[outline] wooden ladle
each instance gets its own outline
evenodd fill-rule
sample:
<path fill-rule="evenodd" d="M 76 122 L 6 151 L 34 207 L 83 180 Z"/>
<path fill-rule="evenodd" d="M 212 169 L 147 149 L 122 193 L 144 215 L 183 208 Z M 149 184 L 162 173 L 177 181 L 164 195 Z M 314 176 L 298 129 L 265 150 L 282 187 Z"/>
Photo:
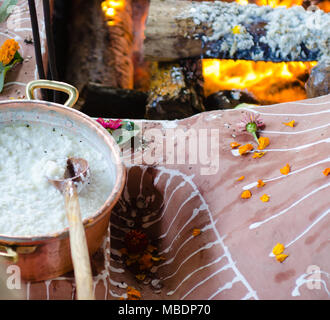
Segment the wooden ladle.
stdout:
<path fill-rule="evenodd" d="M 76 285 L 78 300 L 94 300 L 92 273 L 86 238 L 81 216 L 79 203 L 78 194 L 86 184 L 89 181 L 90 173 L 88 162 L 84 159 L 78 158 L 69 158 L 67 161 L 67 167 L 64 174 L 64 178 L 56 180 L 48 178 L 48 181 L 54 185 L 65 197 L 65 203 L 66 213 L 69 224 L 70 245 Z"/>

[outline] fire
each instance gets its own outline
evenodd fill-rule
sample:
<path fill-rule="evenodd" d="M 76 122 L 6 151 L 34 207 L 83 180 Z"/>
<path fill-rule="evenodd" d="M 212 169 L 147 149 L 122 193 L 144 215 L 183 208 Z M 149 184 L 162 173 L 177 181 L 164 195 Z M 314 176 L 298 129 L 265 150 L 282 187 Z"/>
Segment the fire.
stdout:
<path fill-rule="evenodd" d="M 223 90 L 234 90 L 232 89 L 246 90 L 254 95 L 257 100 L 263 104 L 268 104 L 293 101 L 301 100 L 306 98 L 304 86 L 310 72 L 310 69 L 318 63 L 316 62 L 284 62 L 278 63 L 259 61 L 229 60 L 207 59 L 203 59 L 204 93 L 206 97 L 214 93 Z"/>
<path fill-rule="evenodd" d="M 108 1 L 103 1 L 101 4 L 102 11 L 103 11 L 108 21 L 108 25 L 111 26 L 115 25 L 117 22 L 116 16 L 117 18 L 118 12 L 125 7 L 125 0 L 106 0 Z"/>

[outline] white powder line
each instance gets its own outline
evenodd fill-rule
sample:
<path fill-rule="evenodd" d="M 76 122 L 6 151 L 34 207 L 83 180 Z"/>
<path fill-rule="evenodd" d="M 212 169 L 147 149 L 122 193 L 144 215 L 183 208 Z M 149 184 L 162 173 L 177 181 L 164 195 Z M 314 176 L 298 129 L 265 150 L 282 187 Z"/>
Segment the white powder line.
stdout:
<path fill-rule="evenodd" d="M 211 300 L 217 295 L 223 291 L 230 289 L 232 289 L 233 284 L 236 284 L 234 283 L 239 282 L 239 278 L 237 277 L 235 277 L 232 281 L 228 282 L 223 286 L 218 289 L 215 293 L 210 296 L 207 300 Z"/>
<path fill-rule="evenodd" d="M 323 143 L 330 143 L 330 138 L 328 138 L 326 139 L 320 140 L 316 142 L 311 143 L 292 148 L 274 149 L 266 149 L 263 151 L 268 152 L 284 152 L 293 151 L 297 151 L 301 150 L 306 149 L 315 145 L 317 145 Z M 238 149 L 233 149 L 232 151 L 231 149 L 232 155 L 237 156 L 235 157 L 241 156 Z M 251 151 L 247 153 L 253 153 L 256 151 Z"/>
<path fill-rule="evenodd" d="M 286 243 L 285 248 L 288 248 L 290 246 L 302 237 L 308 232 L 319 222 L 324 218 L 330 213 L 330 209 L 329 209 L 324 212 L 310 225 L 301 233 L 293 240 L 287 244 Z"/>
<path fill-rule="evenodd" d="M 175 271 L 171 274 L 163 278 L 163 282 L 164 281 L 171 278 L 176 275 L 182 266 L 191 258 L 200 252 L 204 250 L 206 250 L 211 248 L 214 246 L 219 244 L 220 246 L 220 242 L 218 241 L 213 241 L 215 242 L 210 242 L 205 245 L 192 253 L 182 261 Z"/>
<path fill-rule="evenodd" d="M 182 284 L 196 273 L 201 270 L 213 265 L 221 261 L 226 256 L 225 254 L 217 258 L 211 262 L 196 269 L 185 277 L 177 286 L 174 290 L 167 292 L 167 294 L 168 296 L 173 295 Z"/>
<path fill-rule="evenodd" d="M 289 176 L 299 173 L 308 169 L 319 165 L 325 163 L 330 162 L 330 157 L 323 160 L 318 161 L 300 169 L 298 169 L 288 173 L 287 175 L 283 175 L 273 178 L 271 178 L 263 180 L 265 183 L 273 181 L 280 179 L 283 179 Z M 244 190 L 248 190 L 258 185 L 258 182 L 254 182 L 252 183 L 247 185 L 242 188 Z"/>
<path fill-rule="evenodd" d="M 180 300 L 184 300 L 188 295 L 199 287 L 206 282 L 215 276 L 223 271 L 224 271 L 230 268 L 230 266 L 228 265 L 226 265 L 224 266 L 213 273 L 212 274 L 205 278 L 200 282 L 188 291 L 185 295 L 180 298 Z M 212 298 L 209 298 L 205 300 L 209 300 Z M 233 278 L 236 279 L 236 278 L 237 277 Z"/>
<path fill-rule="evenodd" d="M 309 132 L 314 131 L 325 128 L 330 127 L 330 123 L 326 124 L 321 126 L 308 129 L 300 131 L 285 132 L 277 131 L 263 131 L 261 132 L 267 134 L 286 135 L 293 135 L 305 133 Z"/>
<path fill-rule="evenodd" d="M 322 185 L 323 186 L 317 188 L 305 195 L 303 197 L 296 201 L 288 207 L 278 213 L 273 215 L 266 219 L 259 222 L 254 223 L 249 226 L 249 229 L 254 229 L 282 215 L 289 211 L 289 210 L 297 205 L 306 199 L 310 197 L 316 193 L 330 186 L 330 183 L 329 183 Z"/>
<path fill-rule="evenodd" d="M 157 238 L 160 239 L 166 237 L 168 233 L 173 225 L 177 217 L 181 211 L 184 206 L 191 200 L 197 196 L 198 196 L 198 192 L 197 191 L 193 191 L 189 197 L 183 202 L 182 203 L 177 211 L 176 215 L 173 218 L 166 232 Z"/>

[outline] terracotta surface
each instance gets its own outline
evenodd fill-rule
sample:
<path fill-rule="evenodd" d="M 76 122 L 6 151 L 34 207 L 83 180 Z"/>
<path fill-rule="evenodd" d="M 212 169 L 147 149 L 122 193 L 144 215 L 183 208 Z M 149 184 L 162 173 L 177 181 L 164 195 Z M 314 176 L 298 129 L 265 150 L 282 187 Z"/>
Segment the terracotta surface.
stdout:
<path fill-rule="evenodd" d="M 125 298 L 128 285 L 141 291 L 142 299 L 329 299 L 330 283 L 329 236 L 330 224 L 329 179 L 321 171 L 330 166 L 329 149 L 330 127 L 330 95 L 309 100 L 255 108 L 250 110 L 260 113 L 266 125 L 260 135 L 270 137 L 270 144 L 266 149 L 267 153 L 261 158 L 253 159 L 251 154 L 240 156 L 233 155 L 230 145 L 232 141 L 255 144 L 251 136 L 234 130 L 244 110 L 217 111 L 205 113 L 179 121 L 142 122 L 143 144 L 137 145 L 134 154 L 124 149 L 123 158 L 127 167 L 128 178 L 122 197 L 112 212 L 110 228 L 102 246 L 92 259 L 96 297 L 100 299 L 112 299 Z M 214 129 L 220 143 L 214 143 L 212 153 L 209 148 L 203 155 L 212 155 L 211 161 L 219 156 L 219 169 L 213 161 L 214 171 L 211 175 L 203 175 L 201 169 L 210 166 L 198 154 L 198 164 L 166 164 L 172 155 L 168 151 L 164 161 L 158 155 L 153 164 L 150 158 L 153 144 L 147 133 L 149 128 L 160 129 L 164 136 L 157 142 L 156 146 L 171 139 L 168 132 L 179 129 L 207 129 L 208 138 Z M 124 247 L 123 240 L 126 232 L 138 227 L 147 232 L 150 238 L 156 241 L 160 254 L 166 258 L 157 268 L 153 268 L 153 279 L 161 279 L 161 288 L 136 280 L 123 264 L 120 249 Z M 20 291 L 26 299 L 74 299 L 75 295 L 72 273 L 49 281 L 28 284 Z M 271 254 L 273 248 L 278 242 L 283 243 L 289 256 L 284 262 L 280 263 Z M 252 198 L 243 200 L 240 196 L 245 186 L 254 183 L 262 178 L 267 184 L 261 189 L 251 185 Z M 287 162 L 291 165 L 291 173 L 285 177 L 279 171 Z M 259 198 L 265 193 L 271 196 L 269 202 L 262 202 Z M 295 128 L 287 127 L 281 123 L 296 120 Z M 201 234 L 195 237 L 191 234 L 194 228 L 201 228 Z M 207 145 L 204 137 L 200 143 L 193 141 L 200 146 Z M 243 174 L 246 179 L 237 181 Z"/>
<path fill-rule="evenodd" d="M 28 0 L 19 0 L 13 15 L 8 18 L 6 22 L 0 24 L 0 46 L 7 39 L 13 38 L 18 42 L 20 47 L 19 51 L 24 60 L 23 62 L 7 73 L 4 88 L 0 95 L 0 100 L 15 99 L 20 99 L 25 98 L 25 87 L 28 82 L 35 79 L 38 79 L 38 73 L 36 65 L 33 43 L 28 43 L 32 38 L 32 31 L 28 4 Z M 45 27 L 43 19 L 42 2 L 41 0 L 36 0 L 35 4 L 38 17 L 40 39 L 44 66 L 47 67 L 47 55 L 46 44 Z"/>

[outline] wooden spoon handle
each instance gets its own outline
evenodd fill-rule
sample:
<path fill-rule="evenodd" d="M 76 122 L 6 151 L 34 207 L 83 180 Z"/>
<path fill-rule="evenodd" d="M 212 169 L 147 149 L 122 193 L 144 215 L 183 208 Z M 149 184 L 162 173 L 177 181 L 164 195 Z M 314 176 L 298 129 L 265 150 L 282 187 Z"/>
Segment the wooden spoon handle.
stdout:
<path fill-rule="evenodd" d="M 77 291 L 78 300 L 94 300 L 93 285 L 91 267 L 85 232 L 82 222 L 80 211 L 79 201 L 77 191 L 74 184 L 71 180 L 65 189 L 64 195 L 65 197 L 65 204 L 67 217 L 69 224 L 69 228 L 71 252 Z"/>

